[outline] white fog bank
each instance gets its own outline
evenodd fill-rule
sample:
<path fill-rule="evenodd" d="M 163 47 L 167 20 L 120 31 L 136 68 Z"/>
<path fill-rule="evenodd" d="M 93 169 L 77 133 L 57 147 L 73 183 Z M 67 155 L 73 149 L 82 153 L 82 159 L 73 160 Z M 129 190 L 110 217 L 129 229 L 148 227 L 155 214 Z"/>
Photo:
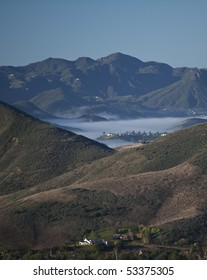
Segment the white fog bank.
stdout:
<path fill-rule="evenodd" d="M 167 117 L 165 118 L 147 118 L 127 120 L 115 120 L 96 122 L 82 122 L 78 120 L 70 119 L 53 119 L 47 120 L 48 122 L 62 126 L 66 129 L 73 131 L 78 134 L 82 135 L 91 139 L 95 140 L 104 133 L 123 133 L 127 131 L 132 131 L 139 132 L 137 131 L 146 132 L 159 132 L 172 131 L 172 127 L 176 125 L 187 118 L 177 118 Z M 125 145 L 130 143 L 129 142 L 120 140 L 108 140 L 104 141 L 100 141 L 110 147 L 116 147 Z M 78 131 L 75 129 L 79 129 Z"/>

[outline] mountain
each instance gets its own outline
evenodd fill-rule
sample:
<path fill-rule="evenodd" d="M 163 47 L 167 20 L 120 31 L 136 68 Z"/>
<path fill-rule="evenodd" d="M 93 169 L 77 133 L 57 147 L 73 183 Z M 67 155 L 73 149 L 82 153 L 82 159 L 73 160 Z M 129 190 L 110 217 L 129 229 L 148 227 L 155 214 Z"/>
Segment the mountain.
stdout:
<path fill-rule="evenodd" d="M 199 112 L 205 112 L 207 99 L 207 69 L 187 68 L 174 68 L 166 64 L 152 61 L 148 62 L 144 62 L 134 57 L 119 53 L 113 53 L 111 55 L 94 60 L 87 57 L 81 57 L 74 61 L 68 61 L 63 59 L 51 58 L 24 66 L 19 67 L 5 66 L 0 67 L 0 100 L 18 107 L 20 103 L 25 105 L 20 108 L 39 118 L 47 118 L 47 114 L 60 117 L 79 117 L 85 114 L 92 114 L 97 115 L 104 112 L 120 116 L 121 118 L 178 114 L 186 114 L 189 110 Z"/>
<path fill-rule="evenodd" d="M 197 118 L 191 118 L 187 119 L 176 124 L 172 127 L 169 130 L 173 131 L 178 130 L 189 127 L 190 126 L 196 125 L 204 123 L 207 123 L 207 119 Z"/>
<path fill-rule="evenodd" d="M 207 70 L 191 69 L 187 69 L 183 75 L 182 79 L 166 87 L 151 92 L 147 94 L 140 99 L 143 105 L 154 108 L 160 108 L 173 110 L 175 108 L 180 111 L 189 110 L 193 110 L 197 111 L 201 110 L 205 110 L 207 102 Z"/>
<path fill-rule="evenodd" d="M 90 122 L 96 122 L 103 121 L 107 121 L 109 120 L 103 117 L 91 114 L 86 114 L 82 115 L 76 119 L 79 119 L 83 121 Z"/>
<path fill-rule="evenodd" d="M 36 115 L 36 118 L 44 120 L 45 119 L 50 119 L 54 118 L 54 116 L 47 113 L 42 110 L 30 102 L 28 101 L 20 101 L 15 103 L 15 107 L 20 110 L 30 115 L 31 113 L 32 112 L 35 117 Z"/>
<path fill-rule="evenodd" d="M 22 112 L 12 108 L 4 103 L 0 103 L 0 190 L 1 195 L 7 194 L 39 184 L 56 177 L 77 166 L 110 154 L 114 152 L 106 146 L 68 131 L 53 127 L 50 125 L 37 120 Z"/>
<path fill-rule="evenodd" d="M 206 245 L 207 228 L 206 224 L 207 210 L 207 194 L 206 190 L 207 174 L 207 124 L 196 125 L 167 135 L 149 144 L 119 151 L 115 151 L 93 141 L 61 129 L 56 128 L 35 119 L 1 102 L 0 107 L 0 148 L 0 192 L 0 247 L 46 248 L 63 244 L 72 240 L 81 240 L 87 233 L 97 229 L 123 227 L 143 225 L 163 227 L 171 243 L 184 238 L 190 245 L 198 241 Z"/>

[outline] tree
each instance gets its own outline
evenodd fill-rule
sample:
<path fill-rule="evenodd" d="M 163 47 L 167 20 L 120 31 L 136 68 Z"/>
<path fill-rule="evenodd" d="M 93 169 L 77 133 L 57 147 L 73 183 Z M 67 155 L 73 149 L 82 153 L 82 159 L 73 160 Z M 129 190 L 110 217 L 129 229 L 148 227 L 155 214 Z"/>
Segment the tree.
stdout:
<path fill-rule="evenodd" d="M 146 244 L 150 244 L 151 240 L 151 229 L 146 227 L 145 227 L 141 229 L 140 232 L 141 238 L 143 243 Z"/>

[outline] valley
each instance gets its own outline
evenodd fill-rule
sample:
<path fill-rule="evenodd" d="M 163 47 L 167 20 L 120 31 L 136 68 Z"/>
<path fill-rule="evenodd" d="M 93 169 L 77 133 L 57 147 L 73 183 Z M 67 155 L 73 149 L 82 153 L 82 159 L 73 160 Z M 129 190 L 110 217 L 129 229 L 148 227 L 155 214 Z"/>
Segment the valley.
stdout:
<path fill-rule="evenodd" d="M 85 57 L 72 61 L 51 58 L 22 67 L 0 66 L 0 244 L 1 259 L 125 259 L 129 258 L 140 259 L 205 259 L 207 248 L 207 144 L 206 140 L 207 130 L 206 118 L 207 92 L 207 70 L 194 68 L 174 68 L 166 64 L 155 62 L 144 62 L 136 58 L 119 53 L 115 53 L 96 60 Z M 86 238 L 91 240 L 100 239 L 106 240 L 110 243 L 107 248 L 94 244 L 85 247 L 80 244 Z M 133 236 L 134 240 L 113 239 L 113 234 Z"/>
<path fill-rule="evenodd" d="M 127 119 L 120 119 L 115 116 L 110 115 L 110 119 L 106 121 L 97 122 L 97 121 L 90 122 L 82 121 L 75 119 L 60 119 L 56 118 L 44 120 L 53 125 L 78 134 L 97 141 L 106 145 L 112 148 L 117 148 L 117 147 L 139 142 L 149 142 L 154 140 L 167 134 L 180 129 L 185 128 L 189 126 L 207 122 L 206 116 L 204 115 L 197 117 L 192 118 L 191 116 L 185 117 L 175 118 L 171 117 L 149 118 Z"/>
<path fill-rule="evenodd" d="M 39 121 L 5 104 L 1 104 L 1 128 L 0 139 L 1 143 L 0 180 L 0 220 L 1 224 L 0 233 L 0 247 L 2 251 L 19 249 L 24 250 L 42 250 L 59 246 L 71 241 L 78 242 L 91 232 L 113 227 L 120 228 L 149 227 L 165 228 L 167 246 L 174 246 L 180 239 L 184 238 L 190 247 L 195 243 L 199 242 L 205 252 L 206 240 L 206 180 L 206 134 L 207 128 L 206 124 L 197 125 L 167 135 L 146 145 L 136 146 L 129 149 L 114 150 L 97 142 Z"/>
<path fill-rule="evenodd" d="M 20 249 L 15 249 L 9 250 L 1 249 L 0 259 L 3 260 L 60 260 L 206 260 L 207 258 L 206 248 L 197 242 L 190 244 L 184 237 L 174 242 L 169 242 L 169 237 L 167 227 L 153 227 L 149 228 L 140 226 L 142 227 L 133 227 L 111 228 L 88 232 L 88 238 L 84 237 L 82 241 L 67 242 L 63 245 L 50 248 L 32 250 Z"/>

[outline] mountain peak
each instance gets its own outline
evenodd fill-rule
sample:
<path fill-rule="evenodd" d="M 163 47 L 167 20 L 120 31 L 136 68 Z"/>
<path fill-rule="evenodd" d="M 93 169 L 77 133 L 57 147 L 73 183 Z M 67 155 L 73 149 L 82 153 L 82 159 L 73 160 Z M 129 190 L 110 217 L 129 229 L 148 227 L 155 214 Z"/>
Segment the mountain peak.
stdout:
<path fill-rule="evenodd" d="M 200 79 L 200 75 L 201 73 L 200 69 L 196 68 L 191 68 L 190 70 L 189 68 L 185 75 L 185 78 L 191 81 L 196 81 Z"/>
<path fill-rule="evenodd" d="M 125 63 L 129 64 L 133 64 L 140 67 L 141 66 L 144 64 L 142 61 L 136 58 L 129 55 L 123 54 L 119 52 L 118 52 L 107 55 L 109 56 L 99 58 L 97 61 L 102 63 L 105 64 L 116 64 L 118 66 L 120 63 L 120 66 L 123 66 L 123 62 L 125 65 Z"/>
<path fill-rule="evenodd" d="M 95 64 L 96 62 L 96 61 L 88 57 L 79 57 L 75 62 L 76 67 L 81 68 L 86 68 L 91 66 Z"/>

